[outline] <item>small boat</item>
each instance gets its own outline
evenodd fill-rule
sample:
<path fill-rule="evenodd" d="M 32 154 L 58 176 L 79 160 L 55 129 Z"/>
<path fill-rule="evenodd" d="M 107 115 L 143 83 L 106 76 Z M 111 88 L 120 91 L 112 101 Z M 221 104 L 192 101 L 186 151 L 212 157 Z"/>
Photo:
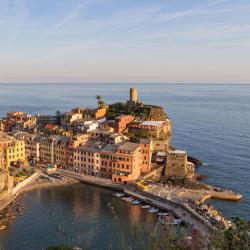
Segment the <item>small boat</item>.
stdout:
<path fill-rule="evenodd" d="M 122 197 L 126 194 L 122 193 L 115 193 L 114 196 L 118 197 Z"/>
<path fill-rule="evenodd" d="M 153 207 L 147 210 L 149 211 L 147 212 L 152 213 L 156 213 L 160 210 L 158 209 Z"/>
<path fill-rule="evenodd" d="M 0 225 L 0 230 L 2 230 L 6 229 L 7 226 L 3 225 L 1 227 Z"/>
<path fill-rule="evenodd" d="M 128 197 L 124 199 L 125 201 L 130 202 L 134 199 L 132 197 Z"/>
<path fill-rule="evenodd" d="M 141 201 L 137 200 L 133 200 L 132 203 L 132 205 L 138 205 L 142 202 Z"/>
<path fill-rule="evenodd" d="M 166 216 L 170 214 L 166 212 L 165 212 L 160 212 L 156 215 L 161 216 Z"/>
<path fill-rule="evenodd" d="M 145 209 L 149 209 L 150 207 L 150 205 L 142 205 L 141 208 Z"/>

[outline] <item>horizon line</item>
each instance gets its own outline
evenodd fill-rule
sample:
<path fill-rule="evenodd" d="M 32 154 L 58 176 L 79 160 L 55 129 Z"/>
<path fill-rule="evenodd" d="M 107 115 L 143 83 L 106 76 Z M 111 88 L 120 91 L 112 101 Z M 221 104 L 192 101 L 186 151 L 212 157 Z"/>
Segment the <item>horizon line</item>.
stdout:
<path fill-rule="evenodd" d="M 201 85 L 205 84 L 216 85 L 249 85 L 250 83 L 250 82 L 0 82 L 1 85 L 6 84 L 35 84 L 33 85 L 40 84 L 129 84 L 133 85 L 133 84 L 137 85 L 144 84 L 167 84 L 171 85 L 180 84 Z"/>

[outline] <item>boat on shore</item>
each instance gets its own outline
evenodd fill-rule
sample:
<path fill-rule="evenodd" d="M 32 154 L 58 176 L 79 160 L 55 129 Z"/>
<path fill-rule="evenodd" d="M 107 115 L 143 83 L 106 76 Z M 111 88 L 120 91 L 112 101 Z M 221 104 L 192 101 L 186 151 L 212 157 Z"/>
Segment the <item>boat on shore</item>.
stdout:
<path fill-rule="evenodd" d="M 158 212 L 158 214 L 156 215 L 161 216 L 166 216 L 170 214 L 166 212 Z"/>
<path fill-rule="evenodd" d="M 139 200 L 134 200 L 130 203 L 132 203 L 132 205 L 138 205 L 142 202 Z"/>
<path fill-rule="evenodd" d="M 150 207 L 150 205 L 141 205 L 141 208 L 145 209 L 149 209 Z"/>
<path fill-rule="evenodd" d="M 153 207 L 149 209 L 148 208 L 148 212 L 151 214 L 152 213 L 156 213 L 160 210 L 158 209 Z"/>
<path fill-rule="evenodd" d="M 6 229 L 7 226 L 5 225 L 1 225 L 0 228 L 0 230 L 2 230 Z"/>
<path fill-rule="evenodd" d="M 122 200 L 129 202 L 130 202 L 134 199 L 131 197 L 124 197 Z"/>
<path fill-rule="evenodd" d="M 122 197 L 126 195 L 123 193 L 114 193 L 116 194 L 112 194 L 116 197 Z"/>

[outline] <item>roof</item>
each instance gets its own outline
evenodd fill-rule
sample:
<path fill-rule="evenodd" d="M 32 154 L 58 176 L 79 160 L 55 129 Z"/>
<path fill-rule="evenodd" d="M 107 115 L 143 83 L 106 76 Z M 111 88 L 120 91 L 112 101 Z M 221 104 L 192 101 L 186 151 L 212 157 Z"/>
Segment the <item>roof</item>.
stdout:
<path fill-rule="evenodd" d="M 140 143 L 143 144 L 150 144 L 152 140 L 147 138 L 140 138 Z"/>
<path fill-rule="evenodd" d="M 54 129 L 58 127 L 58 125 L 52 124 L 48 124 L 44 127 L 47 129 Z"/>
<path fill-rule="evenodd" d="M 118 146 L 118 149 L 121 150 L 133 151 L 137 149 L 139 146 L 140 148 L 140 145 L 136 143 L 130 142 L 126 142 Z"/>
<path fill-rule="evenodd" d="M 89 143 L 78 147 L 77 149 L 82 150 L 88 152 L 100 152 L 102 148 L 102 145 L 100 144 L 93 143 Z"/>
<path fill-rule="evenodd" d="M 181 154 L 186 154 L 186 151 L 178 150 L 171 150 L 173 151 L 169 151 L 168 153 Z"/>
<path fill-rule="evenodd" d="M 154 126 L 158 127 L 162 126 L 165 122 L 166 121 L 145 121 L 140 124 L 143 126 Z"/>
<path fill-rule="evenodd" d="M 166 152 L 162 151 L 158 151 L 160 152 L 157 152 L 157 156 L 159 157 L 163 157 L 166 156 Z"/>
<path fill-rule="evenodd" d="M 120 119 L 126 117 L 133 117 L 133 115 L 127 114 L 124 114 L 120 115 L 114 118 L 117 119 L 115 120 Z"/>
<path fill-rule="evenodd" d="M 117 148 L 117 145 L 115 144 L 107 144 L 106 147 L 105 145 L 101 151 L 104 152 L 115 152 Z"/>
<path fill-rule="evenodd" d="M 1 131 L 0 132 L 0 142 L 10 142 L 14 139 L 12 138 L 5 133 Z"/>

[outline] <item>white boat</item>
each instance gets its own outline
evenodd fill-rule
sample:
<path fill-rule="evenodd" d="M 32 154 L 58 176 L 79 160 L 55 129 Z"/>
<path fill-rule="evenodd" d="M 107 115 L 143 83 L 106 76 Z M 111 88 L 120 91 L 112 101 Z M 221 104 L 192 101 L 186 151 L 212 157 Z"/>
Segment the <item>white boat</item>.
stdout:
<path fill-rule="evenodd" d="M 142 205 L 141 208 L 146 209 L 150 208 L 150 205 Z"/>
<path fill-rule="evenodd" d="M 169 215 L 169 213 L 165 212 L 160 212 L 159 211 L 158 216 L 165 216 Z"/>
<path fill-rule="evenodd" d="M 114 196 L 118 197 L 122 197 L 126 194 L 122 193 L 115 193 Z"/>
<path fill-rule="evenodd" d="M 6 229 L 7 226 L 3 225 L 1 227 L 0 225 L 0 230 L 2 230 Z"/>
<path fill-rule="evenodd" d="M 125 201 L 130 202 L 134 199 L 131 197 L 127 197 L 122 199 Z"/>
<path fill-rule="evenodd" d="M 153 207 L 147 210 L 149 211 L 147 212 L 152 213 L 156 213 L 160 210 L 158 209 Z"/>

